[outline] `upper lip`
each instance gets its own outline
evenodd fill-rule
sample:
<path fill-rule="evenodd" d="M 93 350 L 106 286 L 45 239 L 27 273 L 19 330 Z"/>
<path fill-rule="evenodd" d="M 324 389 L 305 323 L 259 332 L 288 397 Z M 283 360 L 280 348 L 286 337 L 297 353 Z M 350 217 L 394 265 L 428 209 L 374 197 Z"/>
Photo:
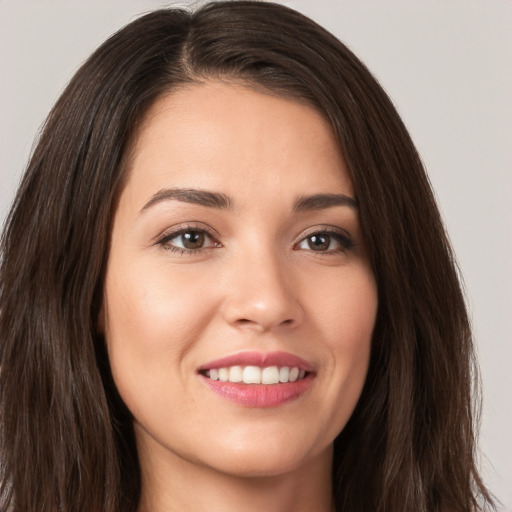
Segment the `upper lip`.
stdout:
<path fill-rule="evenodd" d="M 270 352 L 266 353 L 253 351 L 247 351 L 217 359 L 209 362 L 199 367 L 197 371 L 202 371 L 212 369 L 235 366 L 257 366 L 263 368 L 273 366 L 286 367 L 296 367 L 307 372 L 313 372 L 314 368 L 312 364 L 305 360 L 295 355 L 280 351 Z"/>

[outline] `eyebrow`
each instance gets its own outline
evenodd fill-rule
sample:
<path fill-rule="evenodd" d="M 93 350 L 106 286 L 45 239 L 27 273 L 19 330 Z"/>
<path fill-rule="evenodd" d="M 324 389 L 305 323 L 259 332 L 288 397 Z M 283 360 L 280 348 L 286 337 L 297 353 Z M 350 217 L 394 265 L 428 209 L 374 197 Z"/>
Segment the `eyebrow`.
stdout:
<path fill-rule="evenodd" d="M 231 209 L 233 204 L 231 199 L 226 195 L 221 193 L 189 188 L 170 188 L 168 189 L 163 189 L 154 194 L 142 208 L 141 213 L 158 203 L 171 200 L 175 200 L 200 205 L 206 207 L 226 210 Z M 301 196 L 294 202 L 293 211 L 297 213 L 308 211 L 325 209 L 334 207 L 345 206 L 357 210 L 358 208 L 358 201 L 351 197 L 343 194 L 316 194 L 307 196 Z"/>
<path fill-rule="evenodd" d="M 223 209 L 231 209 L 231 201 L 227 195 L 220 193 L 188 188 L 171 188 L 169 189 L 163 189 L 154 194 L 141 210 L 141 213 L 156 204 L 164 201 L 175 200 L 199 205 L 212 208 Z"/>
<path fill-rule="evenodd" d="M 299 197 L 294 204 L 293 211 L 298 213 L 313 210 L 318 210 L 341 206 L 349 207 L 355 210 L 358 210 L 358 204 L 357 200 L 349 196 L 342 194 L 314 194 L 316 195 L 303 196 Z"/>

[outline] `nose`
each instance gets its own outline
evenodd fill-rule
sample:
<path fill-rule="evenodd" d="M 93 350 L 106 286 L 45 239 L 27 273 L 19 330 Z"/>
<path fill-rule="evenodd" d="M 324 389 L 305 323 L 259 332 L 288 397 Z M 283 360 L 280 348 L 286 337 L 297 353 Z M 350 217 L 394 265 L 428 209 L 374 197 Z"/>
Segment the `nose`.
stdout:
<path fill-rule="evenodd" d="M 302 322 L 304 311 L 298 296 L 299 284 L 287 261 L 280 261 L 279 257 L 271 251 L 262 251 L 247 257 L 241 257 L 236 262 L 232 261 L 229 270 L 229 281 L 226 285 L 226 291 L 223 312 L 226 321 L 231 325 L 239 329 L 249 330 L 260 333 L 282 328 L 294 328 Z"/>

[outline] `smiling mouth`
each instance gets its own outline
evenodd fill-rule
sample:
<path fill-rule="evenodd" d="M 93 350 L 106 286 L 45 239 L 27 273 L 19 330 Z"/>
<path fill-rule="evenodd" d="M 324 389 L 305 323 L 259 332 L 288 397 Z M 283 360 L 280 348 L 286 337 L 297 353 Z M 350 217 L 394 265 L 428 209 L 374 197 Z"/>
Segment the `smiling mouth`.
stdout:
<path fill-rule="evenodd" d="M 235 366 L 207 369 L 199 373 L 212 380 L 216 381 L 245 384 L 253 384 L 274 385 L 283 383 L 296 382 L 302 380 L 307 377 L 308 372 L 297 367 L 291 366 L 276 366 L 260 367 L 252 365 L 244 366 L 236 365 Z"/>
<path fill-rule="evenodd" d="M 316 376 L 316 367 L 306 360 L 293 354 L 280 351 L 265 353 L 254 351 L 248 351 L 231 355 L 205 364 L 197 369 L 198 374 L 204 384 L 212 391 L 223 398 L 242 407 L 255 408 L 274 408 L 294 401 L 305 395 L 312 386 Z"/>

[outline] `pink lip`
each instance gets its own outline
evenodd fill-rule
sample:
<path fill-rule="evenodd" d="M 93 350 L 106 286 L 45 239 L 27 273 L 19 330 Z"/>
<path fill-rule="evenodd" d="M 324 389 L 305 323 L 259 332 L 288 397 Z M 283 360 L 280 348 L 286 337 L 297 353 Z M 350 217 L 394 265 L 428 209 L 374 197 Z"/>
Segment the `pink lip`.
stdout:
<path fill-rule="evenodd" d="M 279 351 L 267 353 L 255 352 L 244 352 L 212 361 L 205 364 L 198 368 L 198 371 L 234 366 L 257 366 L 262 368 L 272 366 L 281 366 L 296 367 L 307 372 L 315 372 L 314 367 L 307 361 L 295 355 Z"/>
<path fill-rule="evenodd" d="M 300 397 L 311 387 L 315 377 L 315 371 L 313 366 L 302 358 L 283 352 L 262 353 L 258 352 L 245 352 L 212 361 L 198 368 L 199 377 L 211 390 L 227 400 L 246 407 L 261 408 L 277 407 Z M 268 385 L 224 382 L 210 379 L 200 372 L 206 370 L 233 366 L 257 366 L 262 368 L 272 366 L 281 366 L 296 367 L 307 372 L 306 377 L 298 381 Z"/>
<path fill-rule="evenodd" d="M 246 407 L 263 408 L 277 407 L 298 398 L 306 392 L 312 385 L 314 378 L 314 374 L 308 374 L 301 380 L 293 382 L 268 385 L 256 384 L 243 384 L 239 383 L 223 382 L 216 380 L 212 380 L 202 375 L 199 376 L 209 388 L 224 398 L 230 401 Z"/>

